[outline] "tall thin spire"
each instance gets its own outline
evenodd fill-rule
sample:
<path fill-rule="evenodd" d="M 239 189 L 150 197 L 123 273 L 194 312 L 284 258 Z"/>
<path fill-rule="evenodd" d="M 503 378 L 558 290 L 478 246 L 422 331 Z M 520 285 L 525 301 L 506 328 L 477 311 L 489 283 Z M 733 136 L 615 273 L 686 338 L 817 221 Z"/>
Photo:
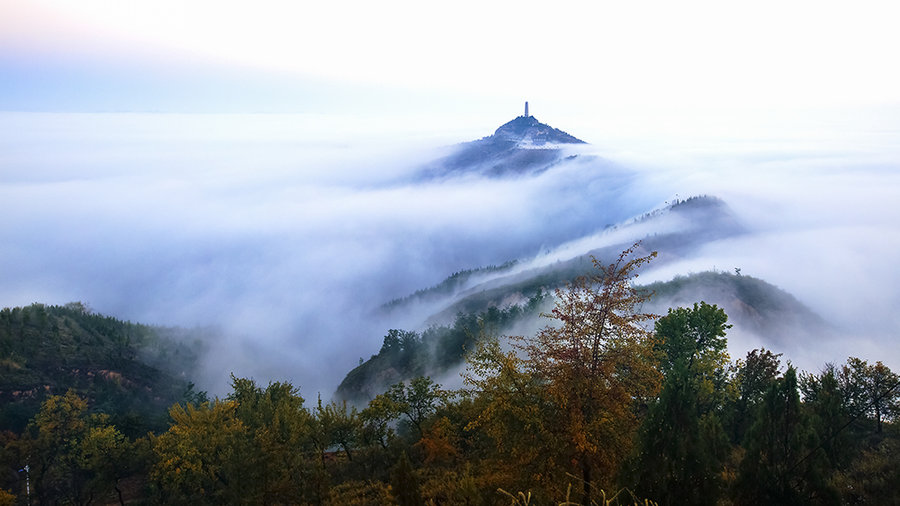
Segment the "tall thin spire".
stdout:
<path fill-rule="evenodd" d="M 527 100 L 525 103 L 525 107 L 524 116 L 525 118 L 529 117 L 528 104 Z"/>

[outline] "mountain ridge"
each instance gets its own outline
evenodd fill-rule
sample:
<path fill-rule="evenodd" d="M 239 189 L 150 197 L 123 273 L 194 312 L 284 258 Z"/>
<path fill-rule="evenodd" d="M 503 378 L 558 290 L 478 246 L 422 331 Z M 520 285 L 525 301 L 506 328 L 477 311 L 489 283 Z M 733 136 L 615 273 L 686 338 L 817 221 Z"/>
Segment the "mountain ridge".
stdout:
<path fill-rule="evenodd" d="M 405 316 L 416 315 L 420 324 L 401 331 L 407 344 L 398 351 L 385 348 L 349 372 L 334 394 L 341 399 L 360 401 L 395 382 L 423 374 L 444 375 L 462 362 L 466 348 L 470 350 L 484 324 L 500 333 L 527 334 L 546 324 L 539 316 L 551 309 L 552 293 L 578 277 L 595 273 L 594 257 L 602 264 L 614 261 L 620 252 L 639 241 L 637 256 L 657 250 L 658 255 L 649 269 L 681 261 L 711 242 L 738 236 L 747 231 L 740 219 L 722 199 L 713 196 L 699 195 L 667 204 L 573 242 L 558 245 L 556 249 L 529 260 L 520 258 L 498 265 L 459 271 L 438 284 L 381 306 L 380 311 L 389 319 L 411 320 Z M 671 307 L 683 306 L 702 301 L 721 306 L 744 336 L 757 336 L 769 346 L 788 347 L 797 336 L 830 335 L 830 328 L 824 320 L 787 292 L 761 279 L 742 275 L 719 272 L 693 273 L 645 285 L 644 289 L 657 294 L 645 308 L 662 315 Z"/>

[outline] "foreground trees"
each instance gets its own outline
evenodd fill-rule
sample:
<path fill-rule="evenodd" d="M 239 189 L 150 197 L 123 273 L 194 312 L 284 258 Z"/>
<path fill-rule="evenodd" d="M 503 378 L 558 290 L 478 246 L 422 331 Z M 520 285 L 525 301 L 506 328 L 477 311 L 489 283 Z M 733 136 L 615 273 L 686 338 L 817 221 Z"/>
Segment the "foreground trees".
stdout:
<path fill-rule="evenodd" d="M 844 366 L 829 365 L 819 373 L 800 374 L 789 364 L 783 372 L 779 355 L 762 349 L 732 363 L 726 351 L 727 317 L 722 309 L 703 302 L 671 310 L 659 319 L 639 311 L 646 296 L 632 285 L 639 268 L 652 257 L 632 248 L 610 265 L 597 264 L 597 275 L 578 280 L 556 294 L 557 306 L 549 316 L 551 324 L 530 337 L 501 338 L 483 331 L 470 355 L 464 390 L 447 391 L 425 376 L 394 384 L 359 410 L 343 402 L 307 402 L 293 384 L 276 382 L 263 387 L 249 379 L 232 377 L 231 392 L 222 399 L 176 404 L 168 411 L 171 421 L 165 433 L 131 440 L 74 392 L 48 398 L 23 435 L 2 433 L 0 501 L 12 499 L 3 489 L 13 490 L 21 503 L 58 504 L 125 503 L 129 495 L 162 504 L 561 504 L 794 504 L 888 504 L 900 502 L 896 484 L 900 467 L 897 376 L 885 366 L 850 357 Z"/>
<path fill-rule="evenodd" d="M 321 469 L 321 461 L 311 457 L 316 454 L 322 459 L 325 451 L 336 443 L 333 424 L 326 424 L 326 417 L 315 418 L 304 406 L 304 400 L 292 384 L 275 382 L 262 389 L 249 379 L 232 377 L 233 392 L 224 400 L 207 402 L 199 405 L 174 406 L 170 411 L 173 423 L 168 432 L 150 439 L 156 460 L 150 478 L 157 488 L 161 502 L 172 504 L 231 504 L 245 502 L 260 504 L 293 504 L 320 499 L 326 486 Z"/>
<path fill-rule="evenodd" d="M 748 365 L 764 354 L 755 349 L 739 369 L 724 368 L 724 313 L 714 306 L 700 304 L 691 309 L 677 309 L 658 321 L 656 348 L 664 381 L 658 396 L 638 405 L 620 427 L 627 427 L 633 417 L 643 423 L 629 436 L 585 432 L 610 467 L 596 465 L 589 498 L 583 491 L 581 451 L 569 438 L 572 434 L 563 403 L 549 390 L 550 382 L 527 367 L 528 359 L 488 338 L 472 359 L 469 390 L 447 394 L 425 377 L 391 389 L 360 412 L 342 403 L 321 403 L 309 410 L 295 386 L 275 382 L 262 389 L 249 379 L 234 378 L 231 393 L 223 400 L 172 406 L 170 430 L 158 436 L 130 441 L 102 416 L 89 414 L 85 401 L 73 393 L 49 398 L 22 438 L 3 434 L 3 464 L 30 467 L 31 500 L 37 504 L 109 502 L 124 503 L 122 481 L 129 481 L 130 495 L 165 504 L 425 504 L 505 504 L 517 500 L 540 504 L 566 499 L 596 504 L 616 495 L 615 504 L 631 504 L 647 496 L 658 504 L 782 504 L 892 503 L 899 499 L 895 485 L 900 439 L 892 419 L 882 420 L 882 433 L 878 433 L 874 413 L 853 421 L 846 392 L 830 366 L 820 374 L 798 376 L 793 366 L 770 380 L 755 406 L 743 442 L 733 445 L 718 419 L 735 416 L 740 382 L 748 377 Z M 419 416 L 402 403 L 418 400 L 426 407 Z M 691 322 L 715 322 L 705 328 Z M 629 448 L 632 458 L 614 444 Z"/>

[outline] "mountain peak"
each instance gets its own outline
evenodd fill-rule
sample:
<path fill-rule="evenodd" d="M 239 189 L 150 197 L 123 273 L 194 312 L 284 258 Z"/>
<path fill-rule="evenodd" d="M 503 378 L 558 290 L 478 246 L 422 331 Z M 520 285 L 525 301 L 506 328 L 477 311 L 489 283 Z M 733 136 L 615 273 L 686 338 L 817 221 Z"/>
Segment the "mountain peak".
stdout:
<path fill-rule="evenodd" d="M 526 101 L 525 113 L 500 126 L 493 134 L 474 141 L 461 144 L 453 153 L 433 163 L 422 172 L 424 177 L 431 178 L 466 173 L 478 173 L 490 177 L 500 177 L 510 175 L 536 174 L 544 171 L 566 159 L 574 159 L 579 155 L 566 153 L 566 145 L 587 143 L 565 132 L 543 123 L 528 113 L 528 107 Z"/>
<path fill-rule="evenodd" d="M 542 123 L 533 116 L 523 115 L 515 118 L 499 127 L 491 137 L 498 140 L 513 141 L 519 143 L 523 142 L 537 146 L 548 144 L 581 144 L 585 142 L 565 132 Z"/>

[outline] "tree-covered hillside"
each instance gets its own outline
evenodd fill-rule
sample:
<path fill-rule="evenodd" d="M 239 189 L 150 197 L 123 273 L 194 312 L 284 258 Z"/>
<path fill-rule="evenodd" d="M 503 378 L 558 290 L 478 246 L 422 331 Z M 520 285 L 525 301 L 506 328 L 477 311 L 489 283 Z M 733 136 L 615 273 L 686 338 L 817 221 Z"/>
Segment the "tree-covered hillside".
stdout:
<path fill-rule="evenodd" d="M 522 322 L 538 318 L 550 298 L 538 292 L 522 304 L 500 308 L 492 306 L 480 312 L 458 313 L 453 323 L 449 325 L 433 325 L 421 332 L 396 329 L 389 330 L 378 353 L 351 370 L 337 388 L 336 397 L 356 403 L 364 403 L 385 390 L 392 384 L 419 376 L 438 376 L 460 365 L 466 352 L 472 350 L 477 346 L 479 337 L 486 333 L 500 332 Z"/>
<path fill-rule="evenodd" d="M 47 397 L 23 433 L 0 432 L 0 504 L 177 504 L 421 505 L 430 504 L 504 505 L 554 504 L 613 505 L 899 504 L 900 459 L 900 377 L 882 363 L 852 357 L 814 372 L 799 372 L 786 356 L 756 348 L 734 361 L 728 354 L 729 317 L 719 306 L 701 301 L 667 311 L 659 318 L 643 311 L 649 292 L 633 284 L 637 269 L 656 255 L 637 256 L 632 248 L 608 265 L 556 292 L 548 316 L 555 324 L 521 335 L 500 336 L 493 324 L 507 324 L 521 316 L 522 307 L 489 311 L 436 333 L 463 340 L 477 328 L 480 337 L 468 355 L 461 388 L 448 388 L 423 375 L 395 383 L 358 408 L 343 402 L 308 402 L 294 385 L 280 381 L 258 386 L 254 380 L 232 376 L 232 390 L 225 398 L 178 403 L 171 407 L 169 425 L 155 434 L 129 438 L 111 418 L 88 409 L 89 403 L 73 391 Z M 391 331 L 376 359 L 413 374 L 419 373 L 422 348 L 440 343 L 426 334 Z"/>
<path fill-rule="evenodd" d="M 450 307 L 457 311 L 452 324 L 432 325 L 421 332 L 395 329 L 388 332 L 378 353 L 349 372 L 337 390 L 337 397 L 357 402 L 368 400 L 392 383 L 422 375 L 438 376 L 461 365 L 467 352 L 474 348 L 483 326 L 496 332 L 506 333 L 519 330 L 535 330 L 552 322 L 541 317 L 541 313 L 549 311 L 553 303 L 552 290 L 566 286 L 564 278 L 559 277 L 565 272 L 576 278 L 575 273 L 590 272 L 590 263 L 586 266 L 572 262 L 564 269 L 560 268 L 547 275 L 531 277 L 521 283 L 506 285 L 470 295 Z M 820 338 L 831 331 L 821 318 L 786 292 L 760 279 L 751 276 L 720 272 L 700 272 L 642 286 L 643 291 L 652 295 L 644 305 L 646 310 L 664 314 L 668 308 L 689 305 L 694 301 L 703 300 L 724 308 L 740 330 L 762 337 L 771 346 L 816 333 Z M 524 303 L 499 306 L 498 302 L 506 300 L 528 300 Z"/>
<path fill-rule="evenodd" d="M 189 374 L 195 367 L 203 345 L 199 334 L 179 329 L 156 327 L 127 322 L 93 313 L 80 303 L 71 303 L 64 306 L 48 306 L 41 304 L 0 310 L 0 429 L 22 430 L 47 396 L 63 394 L 70 389 L 87 399 L 91 410 L 108 413 L 116 425 L 130 435 L 164 427 L 167 422 L 166 410 L 172 403 L 195 397 Z"/>
<path fill-rule="evenodd" d="M 501 265 L 461 271 L 450 276 L 436 286 L 393 301 L 383 307 L 386 311 L 399 312 L 419 304 L 442 304 L 428 323 L 444 324 L 453 320 L 458 313 L 477 313 L 493 306 L 501 306 L 514 293 L 520 299 L 525 300 L 541 292 L 563 287 L 567 282 L 592 272 L 592 257 L 606 261 L 614 258 L 631 244 L 630 239 L 617 238 L 622 234 L 627 237 L 634 236 L 644 251 L 659 251 L 657 265 L 689 257 L 698 248 L 711 241 L 739 235 L 744 232 L 743 226 L 723 200 L 709 196 L 696 196 L 681 200 L 676 200 L 662 208 L 644 214 L 626 223 L 611 226 L 583 245 L 558 251 L 540 261 L 507 261 Z"/>

